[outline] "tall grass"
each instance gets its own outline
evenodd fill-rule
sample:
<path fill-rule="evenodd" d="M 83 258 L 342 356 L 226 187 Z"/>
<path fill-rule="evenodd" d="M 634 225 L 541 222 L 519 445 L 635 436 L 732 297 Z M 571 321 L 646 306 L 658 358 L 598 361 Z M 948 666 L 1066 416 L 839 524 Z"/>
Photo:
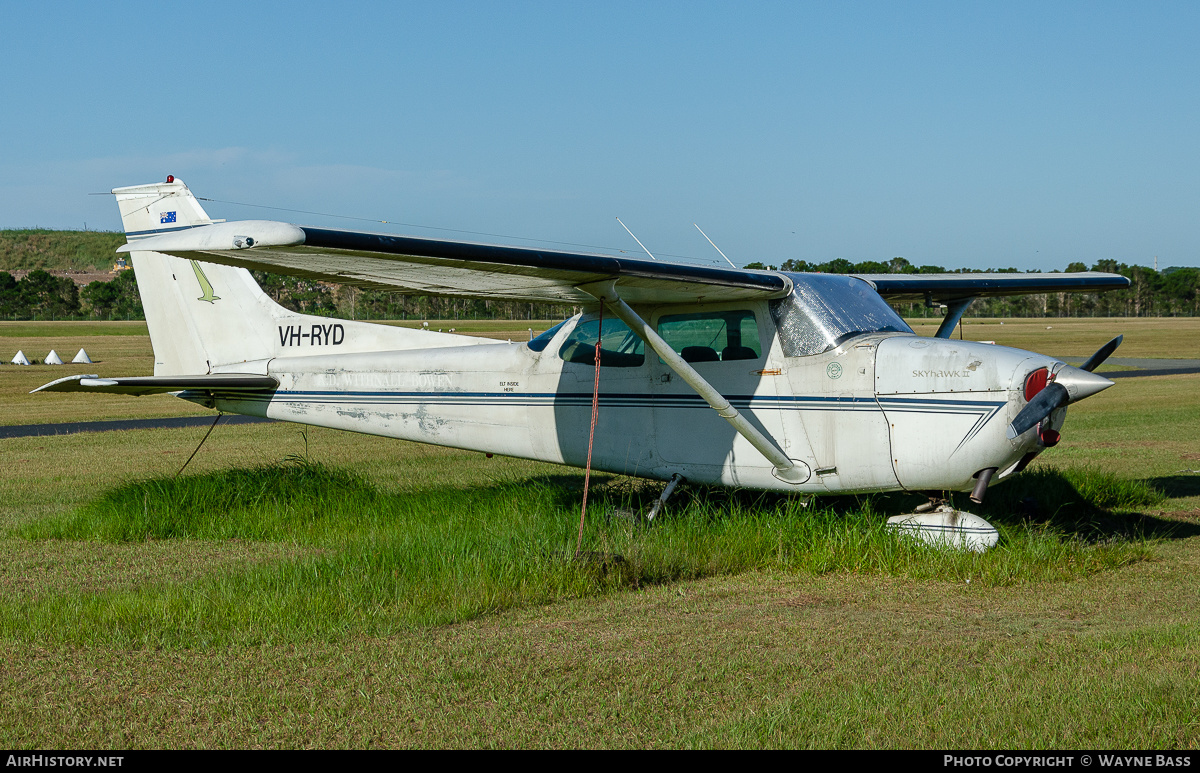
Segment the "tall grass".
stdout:
<path fill-rule="evenodd" d="M 475 489 L 446 488 L 401 495 L 388 494 L 347 471 L 295 460 L 288 463 L 185 477 L 134 482 L 105 493 L 73 513 L 27 525 L 17 533 L 27 538 L 135 542 L 147 540 L 251 540 L 290 543 L 296 547 L 287 561 L 213 573 L 196 582 L 86 595 L 69 594 L 23 603 L 0 604 L 0 634 L 81 642 L 109 641 L 128 646 L 206 647 L 229 643 L 269 643 L 336 638 L 352 631 L 376 635 L 458 621 L 515 607 L 692 578 L 758 570 L 816 573 L 862 572 L 941 581 L 998 584 L 1070 578 L 1146 558 L 1149 550 L 1141 540 L 1064 529 L 1053 520 L 998 522 L 1002 544 L 984 555 L 932 549 L 885 530 L 882 509 L 895 506 L 895 496 L 844 500 L 806 509 L 796 498 L 743 492 L 694 491 L 649 526 L 621 516 L 622 510 L 646 507 L 648 490 L 600 492 L 589 514 L 583 556 L 574 555 L 579 500 L 576 489 L 547 479 Z M 1108 513 L 1095 502 L 1128 503 L 1153 495 L 1092 475 L 1079 481 L 1031 476 L 1034 487 L 1065 486 L 1073 491 L 1073 514 Z"/>

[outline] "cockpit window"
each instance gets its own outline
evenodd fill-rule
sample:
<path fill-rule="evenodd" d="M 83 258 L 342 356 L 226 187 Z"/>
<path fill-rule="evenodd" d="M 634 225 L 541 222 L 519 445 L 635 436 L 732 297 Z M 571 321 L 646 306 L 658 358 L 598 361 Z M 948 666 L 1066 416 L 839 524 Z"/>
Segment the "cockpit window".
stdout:
<path fill-rule="evenodd" d="M 888 332 L 913 333 L 911 329 L 865 280 L 849 276 L 814 274 L 788 274 L 795 284 L 791 296 L 770 302 L 770 309 L 777 328 L 784 354 L 790 357 L 814 355 L 834 348 L 850 338 L 867 333 Z"/>
<path fill-rule="evenodd" d="M 564 361 L 594 366 L 597 336 L 601 340 L 600 367 L 638 367 L 644 363 L 643 341 L 619 319 L 604 318 L 602 333 L 598 318 L 583 319 L 569 335 L 558 352 Z"/>

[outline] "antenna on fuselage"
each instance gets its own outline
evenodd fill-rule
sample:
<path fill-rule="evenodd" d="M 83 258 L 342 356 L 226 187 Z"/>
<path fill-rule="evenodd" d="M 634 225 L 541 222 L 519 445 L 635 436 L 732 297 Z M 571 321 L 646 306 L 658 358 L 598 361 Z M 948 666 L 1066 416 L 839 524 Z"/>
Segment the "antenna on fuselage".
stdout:
<path fill-rule="evenodd" d="M 696 223 L 692 223 L 697 229 L 701 233 L 726 261 L 731 267 L 736 269 L 737 267 L 719 248 Z"/>
<path fill-rule="evenodd" d="M 627 226 L 623 223 L 619 217 L 615 218 L 629 234 L 633 238 L 652 260 L 658 260 L 653 255 L 640 241 Z"/>

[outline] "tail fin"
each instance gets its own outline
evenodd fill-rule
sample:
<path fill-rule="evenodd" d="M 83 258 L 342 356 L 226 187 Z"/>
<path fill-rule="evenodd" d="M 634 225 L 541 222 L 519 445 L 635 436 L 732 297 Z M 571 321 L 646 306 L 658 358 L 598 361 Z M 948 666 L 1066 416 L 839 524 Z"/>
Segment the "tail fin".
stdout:
<path fill-rule="evenodd" d="M 217 365 L 270 359 L 277 352 L 272 340 L 278 319 L 297 316 L 269 300 L 247 270 L 167 256 L 156 252 L 133 251 L 131 255 L 155 356 L 155 376 L 210 374 Z M 129 243 L 160 233 L 208 225 L 214 223 L 184 183 L 169 176 L 167 182 L 114 189 Z"/>
<path fill-rule="evenodd" d="M 161 183 L 117 188 L 112 191 L 118 203 L 127 237 L 130 242 L 149 236 L 213 223 L 184 183 L 168 175 L 167 182 Z"/>
<path fill-rule="evenodd" d="M 183 376 L 230 372 L 266 374 L 267 361 L 274 357 L 424 348 L 484 343 L 488 340 L 441 334 L 298 314 L 276 304 L 261 289 L 246 269 L 175 257 L 147 250 L 135 250 L 138 240 L 161 233 L 214 224 L 184 182 L 168 176 L 167 182 L 114 189 L 131 249 L 132 261 L 155 356 L 154 376 Z"/>

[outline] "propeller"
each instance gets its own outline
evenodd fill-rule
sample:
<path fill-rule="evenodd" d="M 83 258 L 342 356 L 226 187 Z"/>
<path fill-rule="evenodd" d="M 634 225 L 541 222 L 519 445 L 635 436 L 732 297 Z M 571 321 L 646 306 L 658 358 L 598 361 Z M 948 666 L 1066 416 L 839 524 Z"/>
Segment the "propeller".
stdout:
<path fill-rule="evenodd" d="M 1051 382 L 1031 400 L 1027 404 L 1017 415 L 1010 424 L 1007 430 L 1007 435 L 1010 440 L 1014 439 L 1030 429 L 1047 417 L 1056 409 L 1069 403 L 1069 394 L 1065 387 L 1055 382 Z"/>
<path fill-rule="evenodd" d="M 1113 385 L 1111 380 L 1094 374 L 1093 371 L 1113 353 L 1123 340 L 1123 336 L 1118 336 L 1103 346 L 1080 367 L 1064 366 L 1055 374 L 1054 379 L 1032 398 L 1010 423 L 1006 434 L 1011 441 L 1046 419 L 1053 411 L 1070 403 L 1081 400 Z"/>
<path fill-rule="evenodd" d="M 1080 366 L 1081 370 L 1092 372 L 1100 365 L 1116 350 L 1123 340 L 1123 335 L 1120 335 L 1110 341 L 1094 353 L 1085 363 Z"/>

